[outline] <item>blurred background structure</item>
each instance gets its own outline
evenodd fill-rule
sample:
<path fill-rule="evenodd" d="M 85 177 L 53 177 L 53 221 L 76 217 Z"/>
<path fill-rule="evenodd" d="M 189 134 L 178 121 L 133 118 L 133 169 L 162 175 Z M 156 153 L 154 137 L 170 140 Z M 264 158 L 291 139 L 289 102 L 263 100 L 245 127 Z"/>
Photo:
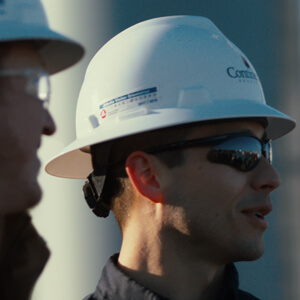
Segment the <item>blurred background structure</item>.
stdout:
<path fill-rule="evenodd" d="M 58 129 L 54 137 L 44 139 L 40 154 L 41 159 L 44 164 L 75 138 L 75 111 L 77 98 L 83 79 L 85 70 L 90 60 L 102 45 L 119 32 L 136 23 L 154 17 L 183 14 L 206 16 L 212 20 L 228 38 L 244 51 L 254 65 L 261 79 L 268 103 L 275 106 L 296 119 L 300 120 L 299 61 L 299 0 L 253 0 L 249 1 L 231 0 L 226 1 L 210 0 L 84 0 L 42 0 L 52 27 L 80 41 L 87 49 L 85 57 L 81 63 L 62 73 L 52 77 L 52 100 L 50 109 L 54 116 Z M 89 210 L 82 195 L 83 181 L 56 178 L 47 175 L 43 169 L 40 174 L 40 180 L 44 193 L 43 202 L 32 211 L 34 222 L 47 241 L 52 251 L 51 259 L 38 283 L 33 296 L 34 300 L 64 299 L 68 300 L 81 299 L 95 289 L 102 269 L 109 256 L 119 250 L 121 238 L 118 228 L 112 216 L 107 219 L 98 219 Z M 273 193 L 274 211 L 269 217 L 270 227 L 266 234 L 266 252 L 259 261 L 239 263 L 241 287 L 266 300 L 300 299 L 300 219 L 298 215 L 300 211 L 300 135 L 300 127 L 275 144 L 275 164 L 282 176 L 282 186 Z"/>

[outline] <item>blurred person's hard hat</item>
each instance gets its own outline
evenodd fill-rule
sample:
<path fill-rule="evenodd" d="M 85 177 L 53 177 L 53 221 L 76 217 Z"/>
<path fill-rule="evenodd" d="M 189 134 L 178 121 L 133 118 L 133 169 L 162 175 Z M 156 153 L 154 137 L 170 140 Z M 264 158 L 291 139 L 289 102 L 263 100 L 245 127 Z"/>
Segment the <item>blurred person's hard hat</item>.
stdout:
<path fill-rule="evenodd" d="M 39 0 L 0 0 L 0 42 L 27 41 L 35 41 L 38 43 L 41 56 L 45 64 L 45 68 L 49 74 L 55 73 L 67 68 L 80 60 L 84 53 L 83 47 L 78 43 L 69 38 L 50 29 L 48 23 L 43 7 Z"/>

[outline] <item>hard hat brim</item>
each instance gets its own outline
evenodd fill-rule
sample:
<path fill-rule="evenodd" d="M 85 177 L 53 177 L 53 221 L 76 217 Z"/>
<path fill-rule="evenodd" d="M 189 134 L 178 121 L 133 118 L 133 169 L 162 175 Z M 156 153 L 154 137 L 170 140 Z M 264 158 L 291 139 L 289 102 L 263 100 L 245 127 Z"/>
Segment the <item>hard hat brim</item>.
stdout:
<path fill-rule="evenodd" d="M 295 127 L 296 123 L 292 118 L 265 104 L 261 103 L 256 103 L 244 99 L 240 100 L 226 101 L 226 108 L 223 109 L 228 112 L 226 116 L 220 108 L 222 101 L 208 105 L 202 106 L 198 109 L 188 109 L 180 108 L 160 109 L 154 110 L 140 116 L 131 118 L 124 115 L 116 122 L 114 126 L 100 126 L 93 131 L 91 135 L 83 138 L 79 137 L 69 145 L 57 156 L 46 165 L 46 170 L 49 174 L 60 177 L 69 178 L 86 178 L 92 171 L 92 167 L 90 154 L 84 152 L 79 149 L 95 144 L 103 143 L 103 151 L 106 152 L 105 148 L 109 141 L 135 134 L 189 123 L 202 122 L 210 122 L 224 120 L 264 118 L 269 122 L 266 128 L 266 135 L 268 139 L 274 140 L 288 133 Z M 94 138 L 98 135 L 98 139 Z M 136 124 L 139 124 L 138 129 Z"/>
<path fill-rule="evenodd" d="M 45 26 L 9 21 L 1 21 L 0 43 L 6 42 L 23 41 L 41 41 L 45 42 L 40 49 L 40 53 L 45 64 L 45 68 L 49 74 L 54 74 L 67 68 L 73 65 L 83 57 L 84 53 L 84 48 L 77 42 L 65 36 L 55 32 Z"/>

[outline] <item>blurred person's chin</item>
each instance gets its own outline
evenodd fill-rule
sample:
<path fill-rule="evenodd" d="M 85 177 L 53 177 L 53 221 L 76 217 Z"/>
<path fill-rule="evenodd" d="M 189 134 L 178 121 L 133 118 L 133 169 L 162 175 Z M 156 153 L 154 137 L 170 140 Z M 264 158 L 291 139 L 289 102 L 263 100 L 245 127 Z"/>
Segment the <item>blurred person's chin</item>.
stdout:
<path fill-rule="evenodd" d="M 22 211 L 26 211 L 28 209 L 33 207 L 39 203 L 41 199 L 42 193 L 41 188 L 37 181 L 38 180 L 31 180 L 30 183 L 27 179 L 25 182 L 2 182 L 0 185 L 1 198 L 0 203 L 0 215 L 4 215 L 17 213 Z"/>

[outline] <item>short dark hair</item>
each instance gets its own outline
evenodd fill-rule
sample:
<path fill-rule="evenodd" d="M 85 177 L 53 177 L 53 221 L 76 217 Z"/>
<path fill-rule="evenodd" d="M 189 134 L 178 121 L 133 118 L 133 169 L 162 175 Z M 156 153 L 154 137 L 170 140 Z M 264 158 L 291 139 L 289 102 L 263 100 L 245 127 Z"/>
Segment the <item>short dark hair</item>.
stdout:
<path fill-rule="evenodd" d="M 109 163 L 106 169 L 106 177 L 102 193 L 102 197 L 110 207 L 113 212 L 118 223 L 121 228 L 125 225 L 131 202 L 131 186 L 125 170 L 125 162 L 127 157 L 132 153 L 136 151 L 144 151 L 157 145 L 178 141 L 185 138 L 188 126 L 182 125 L 179 127 L 174 127 L 147 132 L 119 139 L 112 144 L 109 157 Z M 169 150 L 153 154 L 163 163 L 169 168 L 174 168 L 180 165 L 184 162 L 184 151 L 180 150 Z M 94 170 L 100 169 L 104 168 L 99 163 L 101 156 L 101 144 L 91 146 L 92 161 Z"/>

